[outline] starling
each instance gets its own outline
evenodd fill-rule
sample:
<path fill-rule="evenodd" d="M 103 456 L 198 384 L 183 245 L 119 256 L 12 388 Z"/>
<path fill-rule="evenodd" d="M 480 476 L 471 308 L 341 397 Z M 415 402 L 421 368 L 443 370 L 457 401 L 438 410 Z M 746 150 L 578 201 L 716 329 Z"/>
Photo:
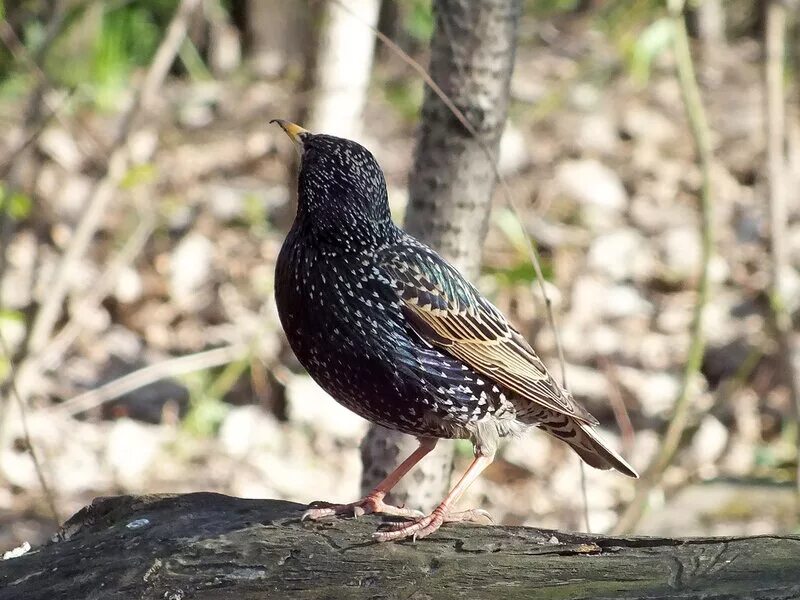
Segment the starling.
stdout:
<path fill-rule="evenodd" d="M 282 247 L 276 264 L 275 295 L 281 323 L 294 354 L 316 382 L 341 404 L 371 422 L 418 437 L 419 447 L 361 501 L 308 510 L 303 518 L 318 518 L 340 514 L 380 513 L 410 517 L 391 528 L 374 534 L 379 541 L 428 536 L 445 522 L 474 519 L 481 511 L 451 512 L 453 504 L 492 461 L 501 437 L 517 435 L 532 425 L 565 442 L 589 465 L 637 477 L 633 468 L 603 442 L 593 429 L 599 422 L 551 377 L 538 355 L 501 312 L 440 255 L 396 226 L 391 219 L 384 176 L 373 155 L 358 143 L 342 138 L 310 132 L 291 122 L 275 120 L 296 145 L 301 156 L 296 217 Z M 473 442 L 475 458 L 458 483 L 429 515 L 383 503 L 383 498 L 402 477 L 435 446 L 439 438 L 465 438 Z"/>

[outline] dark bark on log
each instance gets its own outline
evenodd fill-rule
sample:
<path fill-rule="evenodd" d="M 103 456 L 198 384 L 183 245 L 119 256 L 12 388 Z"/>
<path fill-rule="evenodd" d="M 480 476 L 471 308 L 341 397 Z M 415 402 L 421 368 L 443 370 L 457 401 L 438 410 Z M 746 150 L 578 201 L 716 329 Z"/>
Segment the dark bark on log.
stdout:
<path fill-rule="evenodd" d="M 514 61 L 521 0 L 437 0 L 434 4 L 436 22 L 431 44 L 430 75 L 477 130 L 478 138 L 472 136 L 431 89 L 426 88 L 414 161 L 409 183 L 409 201 L 405 225 L 406 230 L 435 249 L 473 280 L 478 273 L 483 243 L 487 230 L 491 199 L 496 183 L 493 167 L 486 153 L 486 147 L 496 157 L 507 114 L 510 82 Z M 444 441 L 389 495 L 389 501 L 431 510 L 446 493 L 452 469 L 453 444 Z M 363 474 L 362 491 L 367 492 L 417 447 L 416 439 L 372 425 L 362 445 Z"/>
<path fill-rule="evenodd" d="M 0 562 L 0 600 L 201 599 L 443 599 L 456 598 L 485 599 L 721 598 L 787 599 L 800 597 L 800 536 L 696 539 L 616 538 L 515 527 L 448 526 L 419 542 L 374 544 L 369 537 L 380 522 L 377 517 L 302 523 L 297 520 L 305 506 L 283 501 L 237 499 L 209 492 L 183 495 L 103 498 L 76 514 L 63 528 L 60 539 L 17 558 Z"/>

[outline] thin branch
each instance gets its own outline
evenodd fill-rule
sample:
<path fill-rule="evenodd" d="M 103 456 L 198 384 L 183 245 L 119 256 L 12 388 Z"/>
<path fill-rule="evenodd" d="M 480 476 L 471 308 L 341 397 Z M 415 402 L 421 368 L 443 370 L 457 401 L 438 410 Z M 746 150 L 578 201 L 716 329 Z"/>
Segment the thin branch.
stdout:
<path fill-rule="evenodd" d="M 611 407 L 619 430 L 621 434 L 622 442 L 623 455 L 627 457 L 631 455 L 635 441 L 635 432 L 624 400 L 620 391 L 619 380 L 615 367 L 606 357 L 601 357 L 600 361 L 600 365 L 605 373 L 609 386 L 609 391 L 608 395 Z"/>
<path fill-rule="evenodd" d="M 27 418 L 27 404 L 23 399 L 18 390 L 12 378 L 10 385 L 11 394 L 17 403 L 26 449 L 31 457 L 36 475 L 52 517 L 56 526 L 60 526 L 62 522 L 59 512 L 56 505 L 55 495 L 45 476 L 42 464 L 38 456 L 30 431 Z M 0 333 L 0 347 L 5 355 L 11 357 L 10 349 L 4 337 Z"/>
<path fill-rule="evenodd" d="M 250 345 L 243 343 L 236 343 L 230 345 L 170 359 L 142 368 L 70 399 L 48 410 L 50 412 L 58 414 L 75 415 L 91 409 L 160 380 L 215 367 L 243 359 L 250 350 Z"/>
<path fill-rule="evenodd" d="M 675 56 L 677 73 L 687 116 L 695 143 L 702 175 L 702 188 L 700 198 L 702 264 L 691 328 L 691 339 L 680 389 L 669 424 L 655 457 L 642 477 L 633 499 L 614 528 L 615 533 L 631 532 L 645 512 L 648 497 L 652 489 L 657 486 L 678 449 L 689 419 L 693 384 L 699 374 L 705 346 L 703 331 L 703 317 L 710 293 L 710 278 L 709 267 L 713 252 L 714 236 L 712 225 L 712 206 L 713 202 L 712 173 L 713 156 L 710 131 L 694 69 L 683 10 L 683 0 L 667 0 L 673 26 L 673 49 Z"/>

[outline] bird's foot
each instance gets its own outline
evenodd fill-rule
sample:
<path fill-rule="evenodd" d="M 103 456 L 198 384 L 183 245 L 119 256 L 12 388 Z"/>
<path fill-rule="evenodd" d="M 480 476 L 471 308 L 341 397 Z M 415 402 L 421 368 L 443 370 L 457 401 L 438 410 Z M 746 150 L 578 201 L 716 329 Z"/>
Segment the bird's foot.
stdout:
<path fill-rule="evenodd" d="M 356 502 L 345 504 L 333 504 L 322 502 L 315 502 L 311 504 L 309 509 L 305 511 L 301 517 L 301 521 L 307 519 L 314 520 L 334 516 L 352 516 L 356 518 L 368 514 L 381 514 L 409 518 L 419 518 L 425 516 L 421 512 L 413 509 L 391 505 L 384 502 L 383 498 L 385 494 L 373 492 Z"/>
<path fill-rule="evenodd" d="M 440 505 L 429 515 L 417 518 L 410 522 L 397 524 L 373 534 L 373 539 L 381 542 L 398 540 L 410 537 L 415 541 L 425 537 L 438 530 L 444 522 L 471 522 L 481 524 L 492 524 L 494 521 L 488 512 L 482 509 L 474 509 L 452 513 L 445 505 Z"/>

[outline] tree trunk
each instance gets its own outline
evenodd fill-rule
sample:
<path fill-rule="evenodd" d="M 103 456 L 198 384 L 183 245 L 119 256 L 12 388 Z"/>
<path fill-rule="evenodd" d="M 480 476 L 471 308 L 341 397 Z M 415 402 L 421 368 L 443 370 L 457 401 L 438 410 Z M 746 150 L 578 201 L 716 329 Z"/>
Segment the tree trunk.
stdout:
<path fill-rule="evenodd" d="M 312 131 L 356 139 L 361 136 L 361 118 L 366 99 L 371 71 L 375 40 L 374 34 L 366 25 L 377 27 L 381 0 L 349 0 L 344 4 L 345 8 L 337 2 L 330 0 L 326 3 L 316 60 L 314 79 L 314 93 L 306 126 Z"/>
<path fill-rule="evenodd" d="M 274 77 L 284 73 L 292 63 L 299 64 L 303 62 L 309 24 L 305 22 L 307 11 L 305 2 L 287 2 L 283 0 L 244 0 L 244 10 L 235 3 L 245 27 L 248 47 L 248 58 L 253 69 L 261 76 Z"/>
<path fill-rule="evenodd" d="M 470 278 L 474 279 L 478 272 L 495 182 L 493 167 L 487 156 L 486 149 L 496 156 L 507 113 L 510 81 L 514 60 L 521 0 L 439 0 L 435 3 L 436 23 L 431 45 L 430 75 L 467 118 L 478 133 L 478 138 L 473 137 L 430 88 L 426 89 L 413 169 L 409 185 L 410 198 L 406 218 L 406 230 L 438 251 Z M 446 493 L 452 467 L 453 447 L 452 442 L 441 442 L 394 491 L 390 501 L 429 511 Z M 362 490 L 369 490 L 417 446 L 415 439 L 373 425 L 362 444 L 363 475 Z"/>
<path fill-rule="evenodd" d="M 127 496 L 99 499 L 67 521 L 56 541 L 18 557 L 0 561 L 0 600 L 129 600 L 387 599 L 441 600 L 454 598 L 489 599 L 637 599 L 646 598 L 695 599 L 786 599 L 800 596 L 797 565 L 800 560 L 800 536 L 674 539 L 607 537 L 516 527 L 483 527 L 449 525 L 418 543 L 369 543 L 370 536 L 381 521 L 375 516 L 315 523 L 298 521 L 305 506 L 283 501 L 239 499 L 208 492 L 173 496 Z"/>

